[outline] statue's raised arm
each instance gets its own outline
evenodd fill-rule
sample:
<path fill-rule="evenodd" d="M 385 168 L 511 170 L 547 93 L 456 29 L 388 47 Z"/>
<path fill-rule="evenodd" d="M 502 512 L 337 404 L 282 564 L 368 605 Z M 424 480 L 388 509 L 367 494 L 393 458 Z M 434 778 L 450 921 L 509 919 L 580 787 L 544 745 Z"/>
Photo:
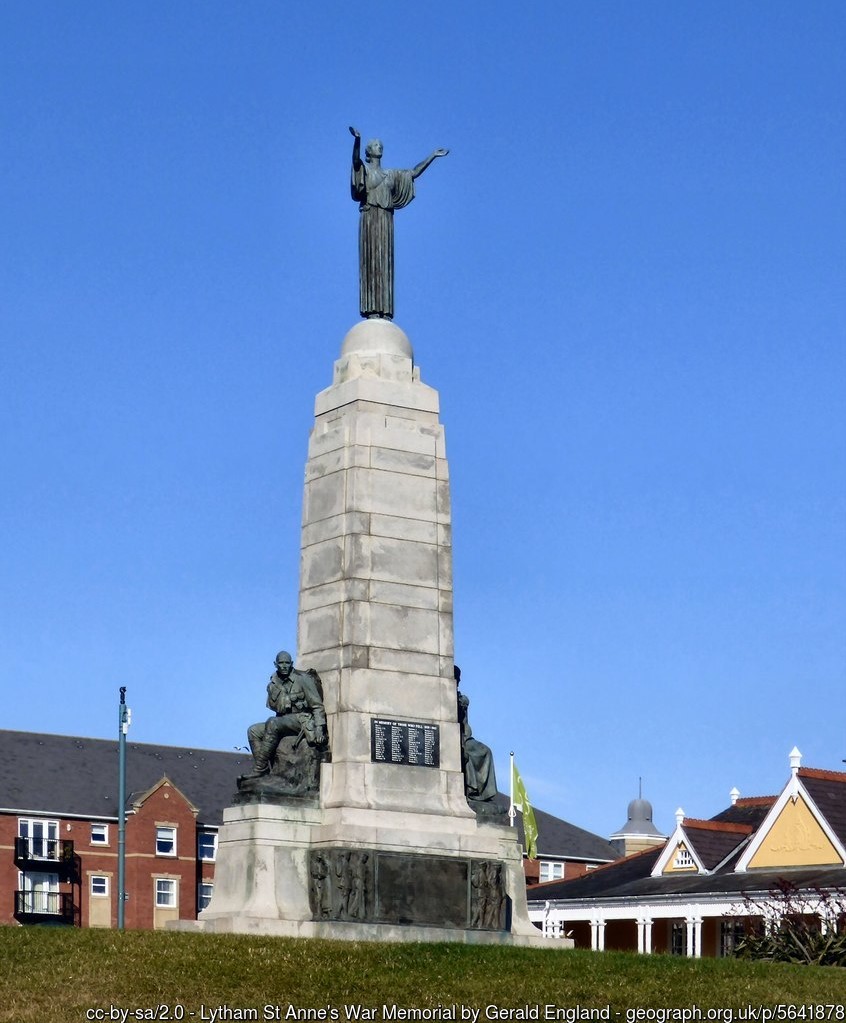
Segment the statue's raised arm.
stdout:
<path fill-rule="evenodd" d="M 448 155 L 449 150 L 444 148 L 440 148 L 435 150 L 424 160 L 415 166 L 411 172 L 413 178 L 416 178 L 426 170 L 435 159 Z"/>
<path fill-rule="evenodd" d="M 356 171 L 362 164 L 360 153 L 361 135 L 354 127 L 350 126 L 349 131 L 354 137 L 352 157 L 353 171 L 354 175 Z"/>
<path fill-rule="evenodd" d="M 394 314 L 394 262 L 393 211 L 408 205 L 414 198 L 414 181 L 435 159 L 448 155 L 448 149 L 437 149 L 411 170 L 384 169 L 381 164 L 383 149 L 382 141 L 374 138 L 367 143 L 363 162 L 360 153 L 361 134 L 351 125 L 349 130 L 354 140 L 353 145 L 351 175 L 351 193 L 353 200 L 359 203 L 360 215 L 359 232 L 360 307 L 361 317 L 392 319 Z"/>

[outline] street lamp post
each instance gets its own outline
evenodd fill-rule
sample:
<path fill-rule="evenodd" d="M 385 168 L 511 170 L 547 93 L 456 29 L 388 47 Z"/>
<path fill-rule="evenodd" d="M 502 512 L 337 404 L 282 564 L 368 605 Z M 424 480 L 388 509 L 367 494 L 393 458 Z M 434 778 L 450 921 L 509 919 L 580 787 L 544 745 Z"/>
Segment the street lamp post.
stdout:
<path fill-rule="evenodd" d="M 126 899 L 125 884 L 125 841 L 126 819 L 125 805 L 126 799 L 126 737 L 131 719 L 131 711 L 125 703 L 126 687 L 120 687 L 119 720 L 119 758 L 118 831 L 118 884 L 117 925 L 119 930 L 124 930 L 125 904 Z"/>

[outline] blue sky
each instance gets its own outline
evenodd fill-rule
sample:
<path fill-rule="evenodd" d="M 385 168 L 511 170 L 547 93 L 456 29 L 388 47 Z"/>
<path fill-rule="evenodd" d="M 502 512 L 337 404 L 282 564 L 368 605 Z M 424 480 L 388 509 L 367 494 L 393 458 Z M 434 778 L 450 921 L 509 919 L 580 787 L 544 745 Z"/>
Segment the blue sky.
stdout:
<path fill-rule="evenodd" d="M 836 2 L 624 2 L 367 4 L 265 2 L 13 3 L 0 6 L 0 282 L 0 531 L 0 693 L 3 727 L 113 737 L 118 686 L 128 686 L 133 740 L 232 749 L 259 715 L 274 652 L 295 643 L 302 477 L 315 393 L 331 383 L 332 364 L 357 313 L 357 211 L 348 194 L 349 124 L 385 140 L 385 166 L 411 166 L 439 145 L 452 150 L 419 180 L 415 202 L 397 215 L 397 321 L 411 337 L 424 381 L 439 390 L 452 480 L 457 653 L 476 735 L 494 747 L 503 786 L 512 748 L 535 804 L 604 835 L 621 825 L 640 778 L 664 830 L 680 804 L 693 817 L 717 813 L 733 785 L 749 796 L 780 790 L 794 743 L 812 766 L 838 768 L 846 754 L 846 97 L 846 7 Z"/>

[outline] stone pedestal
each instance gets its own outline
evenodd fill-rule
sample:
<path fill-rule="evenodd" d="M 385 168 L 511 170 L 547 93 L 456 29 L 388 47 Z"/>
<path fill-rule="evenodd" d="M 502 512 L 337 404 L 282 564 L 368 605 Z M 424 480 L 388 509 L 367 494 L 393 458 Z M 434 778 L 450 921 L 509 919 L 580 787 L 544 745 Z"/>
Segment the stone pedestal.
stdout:
<path fill-rule="evenodd" d="M 220 838 L 213 900 L 199 918 L 203 928 L 350 939 L 545 943 L 527 916 L 521 852 L 514 828 L 476 815 L 465 799 L 453 664 L 451 529 L 448 470 L 437 392 L 421 382 L 407 336 L 389 320 L 364 320 L 346 334 L 331 386 L 317 396 L 305 478 L 297 657 L 299 668 L 316 668 L 322 679 L 332 762 L 322 764 L 319 797 L 310 805 L 244 804 L 227 809 Z"/>

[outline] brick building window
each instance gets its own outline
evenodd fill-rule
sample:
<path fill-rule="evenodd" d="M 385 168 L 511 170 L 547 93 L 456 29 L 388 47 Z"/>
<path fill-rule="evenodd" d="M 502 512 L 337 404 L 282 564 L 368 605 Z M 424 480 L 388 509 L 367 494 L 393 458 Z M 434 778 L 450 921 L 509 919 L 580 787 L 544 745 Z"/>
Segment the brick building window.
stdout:
<path fill-rule="evenodd" d="M 212 861 L 216 860 L 217 839 L 217 833 L 204 831 L 199 833 L 198 838 L 198 858 L 201 860 Z"/>
<path fill-rule="evenodd" d="M 548 861 L 540 861 L 540 867 L 539 880 L 542 882 L 564 878 L 564 864 L 560 862 Z"/>
<path fill-rule="evenodd" d="M 30 873 L 19 873 L 19 889 L 22 894 L 22 907 L 24 912 L 39 914 L 59 915 L 60 911 L 59 890 L 59 874 L 37 871 Z"/>
<path fill-rule="evenodd" d="M 90 880 L 90 892 L 93 897 L 107 897 L 109 894 L 109 880 L 108 876 L 98 875 L 91 875 Z"/>
<path fill-rule="evenodd" d="M 172 826 L 157 826 L 156 831 L 156 855 L 174 857 L 177 855 L 176 835 L 176 828 Z"/>
<path fill-rule="evenodd" d="M 198 886 L 198 911 L 201 911 L 208 907 L 212 897 L 214 885 L 208 882 L 201 882 Z"/>
<path fill-rule="evenodd" d="M 108 824 L 91 824 L 90 841 L 92 845 L 108 845 L 109 841 Z"/>
<path fill-rule="evenodd" d="M 59 822 L 54 820 L 32 819 L 20 818 L 18 824 L 18 836 L 26 841 L 26 854 L 33 859 L 58 860 L 60 853 L 58 837 L 59 831 Z"/>
<path fill-rule="evenodd" d="M 161 908 L 176 908 L 177 904 L 177 883 L 175 879 L 161 878 L 157 878 L 155 884 L 155 906 Z"/>

